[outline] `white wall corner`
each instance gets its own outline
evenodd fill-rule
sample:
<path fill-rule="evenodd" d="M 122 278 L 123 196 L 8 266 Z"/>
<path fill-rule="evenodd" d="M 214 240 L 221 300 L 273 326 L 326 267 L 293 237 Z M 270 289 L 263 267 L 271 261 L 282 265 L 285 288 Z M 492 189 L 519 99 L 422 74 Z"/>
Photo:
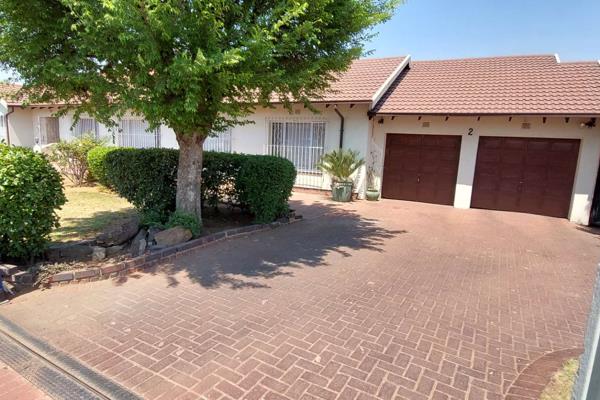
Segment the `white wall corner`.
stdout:
<path fill-rule="evenodd" d="M 595 132 L 590 132 L 582 138 L 580 146 L 578 163 L 574 182 L 569 215 L 569 221 L 583 225 L 588 225 L 590 216 L 592 203 L 595 190 L 596 181 L 598 170 L 598 165 L 600 165 L 600 136 Z"/>
<path fill-rule="evenodd" d="M 475 135 L 471 136 L 466 135 L 462 136 L 458 170 L 457 175 L 457 181 L 455 190 L 454 207 L 464 209 L 470 208 L 471 202 L 477 154 L 479 140 L 479 136 Z"/>
<path fill-rule="evenodd" d="M 411 59 L 411 55 L 407 55 L 404 59 L 390 75 L 386 80 L 375 93 L 372 98 L 371 103 L 369 110 L 373 109 L 380 99 L 385 94 L 392 84 L 400 74 L 405 68 L 410 66 Z"/>
<path fill-rule="evenodd" d="M 5 100 L 4 99 L 0 99 L 0 114 L 3 115 L 7 114 L 8 112 L 8 106 Z"/>

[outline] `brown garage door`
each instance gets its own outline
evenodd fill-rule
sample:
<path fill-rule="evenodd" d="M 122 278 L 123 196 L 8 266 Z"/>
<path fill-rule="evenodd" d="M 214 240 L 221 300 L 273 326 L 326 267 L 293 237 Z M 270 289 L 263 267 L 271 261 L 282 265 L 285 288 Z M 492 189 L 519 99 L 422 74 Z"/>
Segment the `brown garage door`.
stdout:
<path fill-rule="evenodd" d="M 461 140 L 461 136 L 432 135 L 388 134 L 386 141 L 386 149 L 383 178 L 382 196 L 386 198 L 452 205 L 454 200 Z"/>
<path fill-rule="evenodd" d="M 568 216 L 579 149 L 580 141 L 567 139 L 490 137 L 481 137 L 479 142 L 471 207 L 490 209 L 523 212 L 559 217 Z"/>

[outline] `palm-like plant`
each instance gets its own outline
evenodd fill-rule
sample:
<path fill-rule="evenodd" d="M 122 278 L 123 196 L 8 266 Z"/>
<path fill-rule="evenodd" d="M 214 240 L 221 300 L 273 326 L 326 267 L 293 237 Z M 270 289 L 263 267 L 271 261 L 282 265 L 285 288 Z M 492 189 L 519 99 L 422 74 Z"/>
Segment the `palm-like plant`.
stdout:
<path fill-rule="evenodd" d="M 318 164 L 318 168 L 331 176 L 333 182 L 352 182 L 352 176 L 360 167 L 364 165 L 364 159 L 360 157 L 358 152 L 353 150 L 345 150 L 341 149 L 339 150 L 335 150 L 324 155 L 323 156 Z"/>

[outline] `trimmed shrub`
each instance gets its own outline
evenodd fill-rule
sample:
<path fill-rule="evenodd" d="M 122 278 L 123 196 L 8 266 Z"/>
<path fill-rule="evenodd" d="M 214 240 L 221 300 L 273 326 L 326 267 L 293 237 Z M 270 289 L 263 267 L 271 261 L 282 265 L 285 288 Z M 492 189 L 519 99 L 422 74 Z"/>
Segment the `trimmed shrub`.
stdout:
<path fill-rule="evenodd" d="M 104 161 L 105 174 L 107 182 L 120 196 L 126 199 L 131 203 L 143 214 L 152 214 L 165 221 L 175 209 L 178 150 L 154 148 L 149 149 L 118 148 L 113 151 L 107 152 Z"/>
<path fill-rule="evenodd" d="M 216 207 L 221 203 L 239 205 L 238 192 L 236 185 L 236 179 L 242 165 L 248 156 L 242 154 L 214 152 L 205 152 L 203 161 L 202 182 L 202 198 L 203 206 L 208 207 Z"/>
<path fill-rule="evenodd" d="M 270 222 L 288 212 L 288 200 L 291 194 L 296 174 L 295 168 L 290 161 L 272 156 L 249 155 L 209 152 L 205 152 L 203 163 L 202 201 L 204 207 L 215 207 L 221 203 L 235 205 L 252 213 L 258 223 Z M 178 150 L 164 149 L 129 149 L 117 148 L 102 155 L 100 151 L 93 153 L 103 159 L 102 166 L 107 183 L 118 193 L 129 201 L 152 221 L 166 222 L 175 209 Z"/>
<path fill-rule="evenodd" d="M 86 134 L 71 141 L 62 141 L 53 145 L 49 157 L 57 166 L 62 174 L 68 178 L 74 185 L 80 186 L 86 183 L 90 180 L 88 164 L 88 152 L 104 143 L 90 134 Z"/>
<path fill-rule="evenodd" d="M 244 161 L 241 166 L 236 181 L 236 188 L 240 204 L 246 206 L 254 216 L 256 222 L 263 223 L 271 222 L 289 211 L 288 200 L 291 194 L 296 176 L 295 166 L 288 160 L 273 156 L 245 156 Z"/>
<path fill-rule="evenodd" d="M 24 259 L 30 259 L 42 253 L 48 241 L 48 236 L 53 229 L 57 227 L 59 219 L 55 211 L 66 202 L 62 186 L 62 178 L 44 155 L 36 153 L 28 149 L 0 144 L 0 256 Z"/>
<path fill-rule="evenodd" d="M 97 146 L 89 151 L 87 155 L 87 160 L 90 176 L 99 183 L 106 187 L 110 187 L 110 184 L 106 175 L 105 158 L 108 153 L 117 149 L 116 147 L 104 146 Z"/>

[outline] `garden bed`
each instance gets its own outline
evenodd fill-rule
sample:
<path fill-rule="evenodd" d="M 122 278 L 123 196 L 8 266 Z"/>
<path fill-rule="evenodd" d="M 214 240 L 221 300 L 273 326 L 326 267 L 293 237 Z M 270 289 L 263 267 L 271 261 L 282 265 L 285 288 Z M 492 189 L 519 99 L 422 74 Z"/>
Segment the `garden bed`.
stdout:
<path fill-rule="evenodd" d="M 135 251 L 137 244 L 136 240 L 140 232 L 138 214 L 131 205 L 106 188 L 99 186 L 65 187 L 67 202 L 59 212 L 61 227 L 51 234 L 53 240 L 45 254 L 46 261 L 39 262 L 25 272 L 12 274 L 14 282 L 22 286 L 40 285 L 45 288 L 52 285 L 103 279 L 125 274 L 152 266 L 160 261 L 166 261 L 191 250 L 226 239 L 275 228 L 283 224 L 299 220 L 292 211 L 289 217 L 270 224 L 254 224 L 252 216 L 235 207 L 222 205 L 216 208 L 206 208 L 203 212 L 203 225 L 201 233 L 197 238 L 168 246 L 144 245 L 140 252 Z M 102 258 L 96 258 L 98 248 L 102 250 Z M 127 230 L 126 237 L 115 238 Z"/>

